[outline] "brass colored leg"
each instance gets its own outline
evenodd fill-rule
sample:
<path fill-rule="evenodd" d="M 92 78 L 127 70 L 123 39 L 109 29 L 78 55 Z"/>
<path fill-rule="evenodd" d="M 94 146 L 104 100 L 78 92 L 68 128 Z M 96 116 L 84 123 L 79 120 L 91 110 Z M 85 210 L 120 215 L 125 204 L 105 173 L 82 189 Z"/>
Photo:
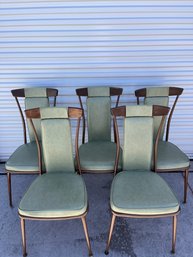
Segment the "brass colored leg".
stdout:
<path fill-rule="evenodd" d="M 89 238 L 87 226 L 86 219 L 85 215 L 84 217 L 81 218 L 83 226 L 86 239 L 89 253 L 89 256 L 93 256 L 91 248 L 90 239 Z"/>
<path fill-rule="evenodd" d="M 185 170 L 184 179 L 184 203 L 188 202 L 187 201 L 187 196 L 188 182 L 189 169 L 187 169 Z"/>
<path fill-rule="evenodd" d="M 173 215 L 173 219 L 172 232 L 172 253 L 175 253 L 175 247 L 176 241 L 176 237 L 177 223 L 177 215 L 175 215 L 174 217 Z"/>
<path fill-rule="evenodd" d="M 113 213 L 112 216 L 112 218 L 110 227 L 109 231 L 109 235 L 106 248 L 105 253 L 107 256 L 109 254 L 110 242 L 111 242 L 112 234 L 115 222 L 116 217 Z"/>
<path fill-rule="evenodd" d="M 11 182 L 11 173 L 8 172 L 7 174 L 8 186 L 9 201 L 9 204 L 11 208 L 12 206 L 12 197 Z"/>
<path fill-rule="evenodd" d="M 26 247 L 26 240 L 25 225 L 25 221 L 22 217 L 21 220 L 21 225 L 22 239 L 23 254 L 23 257 L 27 256 Z"/>

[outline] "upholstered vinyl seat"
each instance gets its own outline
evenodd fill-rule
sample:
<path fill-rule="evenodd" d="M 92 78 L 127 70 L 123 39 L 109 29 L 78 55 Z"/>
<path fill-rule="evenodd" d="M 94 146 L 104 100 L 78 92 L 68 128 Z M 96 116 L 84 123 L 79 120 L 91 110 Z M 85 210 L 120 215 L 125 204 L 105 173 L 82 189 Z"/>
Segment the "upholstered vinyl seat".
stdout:
<path fill-rule="evenodd" d="M 111 173 L 114 168 L 114 164 L 116 156 L 116 144 L 112 142 L 108 141 L 96 141 L 98 142 L 93 142 L 82 144 L 79 149 L 80 163 L 82 169 L 85 170 L 94 170 L 99 172 L 110 171 Z M 118 169 L 121 170 L 121 163 L 119 160 L 119 164 Z M 120 156 L 120 161 L 122 156 L 122 151 L 121 149 Z"/>
<path fill-rule="evenodd" d="M 23 173 L 32 172 L 36 172 L 36 174 L 39 170 L 38 159 L 38 152 L 36 142 L 32 142 L 24 144 L 17 148 L 14 152 L 9 158 L 5 165 L 6 170 L 11 171 L 14 173 L 20 173 L 25 172 Z"/>
<path fill-rule="evenodd" d="M 51 172 L 38 177 L 32 184 L 22 199 L 19 206 L 19 214 L 26 217 L 45 218 L 51 218 L 70 217 L 82 215 L 86 212 L 88 204 L 87 201 L 87 195 L 86 191 L 85 184 L 81 176 L 77 176 L 77 174 L 70 172 L 63 172 L 59 173 Z"/>
<path fill-rule="evenodd" d="M 139 98 L 142 97 L 144 98 L 144 105 L 151 105 L 155 104 L 165 106 L 169 106 L 169 101 L 172 107 L 168 117 L 167 122 L 165 119 L 165 126 L 163 126 L 162 131 L 160 135 L 159 142 L 157 146 L 157 155 L 155 155 L 155 161 L 154 170 L 160 172 L 184 172 L 184 204 L 187 200 L 188 178 L 190 162 L 187 155 L 179 148 L 175 145 L 169 141 L 169 135 L 170 125 L 173 113 L 179 97 L 182 94 L 183 90 L 182 88 L 170 87 L 150 87 L 148 88 L 144 88 L 134 91 L 137 98 L 137 102 L 139 105 Z M 154 117 L 154 138 L 156 137 L 159 125 L 160 125 L 160 117 Z M 169 100 L 169 97 L 173 98 L 172 105 Z M 164 130 L 166 126 L 166 130 L 165 141 L 164 138 Z"/>
<path fill-rule="evenodd" d="M 170 142 L 166 141 L 160 141 L 159 144 L 158 148 L 157 165 L 157 169 L 171 170 L 172 169 L 183 169 L 184 167 L 188 167 L 190 162 L 189 159 L 186 154 L 185 154 L 174 144 Z"/>
<path fill-rule="evenodd" d="M 110 204 L 112 216 L 105 254 L 109 253 L 110 244 L 116 217 L 139 218 L 158 218 L 171 216 L 173 220 L 172 232 L 172 252 L 175 252 L 176 231 L 177 221 L 177 215 L 180 211 L 180 207 L 178 201 L 168 184 L 155 172 L 151 171 L 151 167 L 153 162 L 153 157 L 156 152 L 155 142 L 157 142 L 161 133 L 165 118 L 169 111 L 169 107 L 159 106 L 145 106 L 123 106 L 112 109 L 117 141 L 117 151 L 115 163 L 115 170 L 117 170 L 120 146 L 117 121 L 117 117 L 124 117 L 123 151 L 123 170 L 114 177 L 111 187 Z M 157 135 L 154 142 L 154 127 L 155 117 L 161 118 Z"/>
<path fill-rule="evenodd" d="M 119 213 L 135 215 L 158 215 L 176 213 L 179 209 L 179 205 L 178 201 L 169 187 L 161 177 L 157 174 L 150 171 L 141 171 L 123 171 L 117 174 L 117 175 L 113 181 L 111 188 L 110 204 L 113 211 Z"/>

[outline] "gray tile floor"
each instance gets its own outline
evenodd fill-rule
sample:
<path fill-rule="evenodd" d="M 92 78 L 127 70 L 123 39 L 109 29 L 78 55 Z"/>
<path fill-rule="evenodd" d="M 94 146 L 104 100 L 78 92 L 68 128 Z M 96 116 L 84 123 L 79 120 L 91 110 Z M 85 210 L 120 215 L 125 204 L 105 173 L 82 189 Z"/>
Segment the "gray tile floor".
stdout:
<path fill-rule="evenodd" d="M 171 247 L 171 218 L 153 219 L 122 219 L 117 220 L 112 240 L 109 257 L 164 257 L 175 256 L 170 253 Z M 87 249 L 81 221 L 77 220 L 69 221 L 27 221 L 26 225 L 27 239 L 27 249 L 29 257 L 74 257 L 87 256 Z M 13 198 L 14 208 L 9 208 L 8 204 L 6 176 L 0 176 L 0 257 L 12 257 L 22 256 L 21 238 L 19 218 L 17 212 L 17 207 L 23 194 L 36 176 L 27 175 L 29 176 L 14 176 L 12 181 L 13 189 Z M 88 174 L 83 176 L 85 180 L 89 197 L 89 212 L 87 218 L 93 252 L 95 257 L 104 256 L 104 252 L 110 220 L 109 201 L 109 192 L 112 179 L 112 175 L 108 174 L 104 175 L 94 175 Z M 188 195 L 188 201 L 187 205 L 181 204 L 181 212 L 178 219 L 177 238 L 176 252 L 175 257 L 193 257 L 193 194 L 189 188 Z M 183 180 L 181 174 L 164 174 L 162 175 L 173 189 L 181 203 L 183 198 Z M 189 184 L 193 189 L 193 173 L 190 173 Z M 0 167 L 2 171 L 5 167 L 1 165 Z"/>

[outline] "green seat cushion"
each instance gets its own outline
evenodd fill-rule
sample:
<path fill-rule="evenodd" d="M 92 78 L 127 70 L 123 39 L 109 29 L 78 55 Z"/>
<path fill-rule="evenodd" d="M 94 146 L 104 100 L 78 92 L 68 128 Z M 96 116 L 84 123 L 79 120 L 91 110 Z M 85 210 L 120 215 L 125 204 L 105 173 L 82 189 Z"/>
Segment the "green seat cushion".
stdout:
<path fill-rule="evenodd" d="M 8 170 L 14 172 L 29 172 L 27 171 L 37 172 L 39 171 L 38 162 L 38 154 L 37 147 L 35 142 L 31 142 L 31 143 L 24 144 L 17 148 L 7 161 L 5 165 L 6 170 Z"/>
<path fill-rule="evenodd" d="M 124 171 L 117 174 L 113 181 L 111 188 L 111 194 L 110 199 L 111 209 L 118 213 L 136 215 L 158 215 L 174 213 L 179 210 L 179 205 L 178 201 L 168 185 L 158 174 L 150 171 Z"/>
<path fill-rule="evenodd" d="M 107 172 L 107 171 L 112 172 L 114 169 L 115 160 L 116 156 L 116 144 L 112 142 L 106 141 L 100 142 L 102 141 L 97 141 L 93 142 L 89 142 L 81 145 L 79 149 L 79 154 L 81 167 L 83 170 L 87 170 L 99 172 L 99 173 L 104 171 Z M 122 151 L 120 148 L 120 156 L 119 160 L 123 159 L 122 158 Z M 121 168 L 120 162 L 119 161 L 119 171 Z"/>
<path fill-rule="evenodd" d="M 86 188 L 83 180 L 81 176 L 80 176 L 75 173 L 57 172 L 55 173 L 47 173 L 43 175 L 39 176 L 35 180 L 31 185 L 23 197 L 20 203 L 19 208 L 19 214 L 26 217 L 43 218 L 59 218 L 72 217 L 81 215 L 85 213 L 87 209 L 87 197 Z"/>
<path fill-rule="evenodd" d="M 178 169 L 188 167 L 190 163 L 189 159 L 186 154 L 181 151 L 177 146 L 169 142 L 164 141 L 160 141 L 158 147 L 158 154 L 157 165 L 157 169 Z"/>

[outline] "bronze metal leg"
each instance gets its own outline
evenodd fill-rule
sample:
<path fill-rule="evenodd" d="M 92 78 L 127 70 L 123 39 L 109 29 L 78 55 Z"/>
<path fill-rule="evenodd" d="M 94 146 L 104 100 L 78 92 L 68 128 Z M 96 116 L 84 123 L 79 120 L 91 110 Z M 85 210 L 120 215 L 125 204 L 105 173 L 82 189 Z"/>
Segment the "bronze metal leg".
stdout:
<path fill-rule="evenodd" d="M 7 174 L 8 186 L 9 201 L 9 204 L 11 208 L 12 206 L 12 197 L 11 182 L 11 173 L 8 172 Z"/>
<path fill-rule="evenodd" d="M 108 239 L 106 248 L 105 253 L 107 255 L 108 255 L 110 246 L 111 238 L 112 238 L 112 234 L 115 222 L 116 217 L 112 212 L 112 216 L 111 225 L 110 226 Z"/>
<path fill-rule="evenodd" d="M 189 169 L 187 169 L 185 170 L 184 179 L 184 203 L 188 202 L 187 201 L 187 196 L 188 182 Z"/>
<path fill-rule="evenodd" d="M 23 254 L 23 257 L 27 256 L 26 247 L 26 241 L 25 226 L 25 219 L 21 218 L 21 225 L 22 239 Z"/>
<path fill-rule="evenodd" d="M 176 240 L 176 236 L 177 222 L 177 215 L 174 215 L 173 218 L 172 233 L 172 253 L 175 253 L 175 248 Z"/>
<path fill-rule="evenodd" d="M 93 256 L 91 248 L 90 241 L 88 233 L 87 225 L 86 221 L 86 217 L 85 216 L 81 218 L 83 226 L 86 239 L 89 252 L 89 256 Z"/>

